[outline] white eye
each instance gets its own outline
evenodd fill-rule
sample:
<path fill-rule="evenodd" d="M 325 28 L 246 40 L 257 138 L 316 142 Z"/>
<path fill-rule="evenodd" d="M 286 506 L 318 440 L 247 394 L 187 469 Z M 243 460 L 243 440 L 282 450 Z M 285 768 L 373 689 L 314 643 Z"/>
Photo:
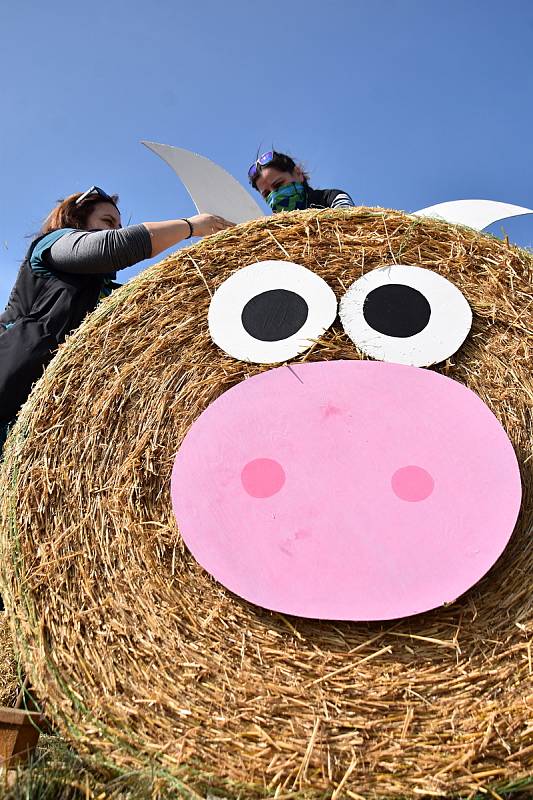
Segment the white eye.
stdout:
<path fill-rule="evenodd" d="M 373 270 L 356 281 L 349 289 L 340 302 L 340 318 L 345 331 L 352 341 L 366 354 L 378 360 L 415 366 L 426 366 L 443 361 L 457 351 L 467 336 L 472 323 L 472 312 L 462 293 L 449 281 L 442 276 L 430 270 L 414 266 L 398 265 Z"/>
<path fill-rule="evenodd" d="M 212 297 L 208 317 L 210 334 L 214 342 L 227 353 L 236 359 L 258 363 L 279 363 L 294 357 L 305 350 L 331 326 L 337 314 L 337 301 L 334 293 L 321 277 L 302 266 L 291 262 L 269 260 L 245 267 L 236 272 L 221 285 Z"/>

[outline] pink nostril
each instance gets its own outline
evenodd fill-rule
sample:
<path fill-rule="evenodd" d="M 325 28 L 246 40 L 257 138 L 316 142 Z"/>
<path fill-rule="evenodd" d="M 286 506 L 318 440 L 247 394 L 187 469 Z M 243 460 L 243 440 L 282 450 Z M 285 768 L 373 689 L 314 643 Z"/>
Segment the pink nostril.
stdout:
<path fill-rule="evenodd" d="M 281 490 L 285 482 L 285 474 L 283 468 L 277 461 L 267 458 L 259 458 L 251 461 L 246 464 L 241 473 L 241 481 L 246 492 L 253 497 L 260 498 L 264 498 L 272 496 Z"/>
<path fill-rule="evenodd" d="M 394 492 L 400 499 L 412 502 L 424 500 L 432 494 L 434 487 L 434 481 L 432 477 L 425 469 L 414 465 L 410 465 L 399 469 L 393 474 L 391 481 L 392 488 Z"/>

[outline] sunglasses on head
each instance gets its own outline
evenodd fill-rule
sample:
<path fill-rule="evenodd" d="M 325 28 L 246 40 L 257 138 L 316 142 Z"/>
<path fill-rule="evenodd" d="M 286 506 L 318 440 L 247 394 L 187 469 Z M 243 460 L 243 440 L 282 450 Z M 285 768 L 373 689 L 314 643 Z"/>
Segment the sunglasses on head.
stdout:
<path fill-rule="evenodd" d="M 248 178 L 251 184 L 258 175 L 260 171 L 260 168 L 266 166 L 274 160 L 275 156 L 274 151 L 268 151 L 257 158 L 255 162 L 251 165 L 248 171 Z"/>
<path fill-rule="evenodd" d="M 111 203 L 116 207 L 116 202 L 112 197 L 99 187 L 93 185 L 91 188 L 86 191 L 75 201 L 75 205 L 79 205 L 86 199 L 92 195 L 95 194 L 102 198 L 104 200 Z"/>

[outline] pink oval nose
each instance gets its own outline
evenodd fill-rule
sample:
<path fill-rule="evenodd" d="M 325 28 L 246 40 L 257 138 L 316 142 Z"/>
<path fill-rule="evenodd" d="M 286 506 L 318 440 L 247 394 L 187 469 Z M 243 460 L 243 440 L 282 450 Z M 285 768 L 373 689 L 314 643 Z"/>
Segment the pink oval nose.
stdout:
<path fill-rule="evenodd" d="M 319 618 L 363 620 L 388 619 L 420 612 L 454 600 L 480 579 L 500 555 L 514 528 L 522 492 L 514 450 L 498 421 L 477 395 L 458 383 L 430 370 L 363 360 L 296 364 L 267 371 L 230 389 L 203 412 L 187 434 L 176 457 L 172 479 L 172 500 L 179 528 L 189 549 L 201 564 L 226 587 L 250 601 L 281 612 Z"/>

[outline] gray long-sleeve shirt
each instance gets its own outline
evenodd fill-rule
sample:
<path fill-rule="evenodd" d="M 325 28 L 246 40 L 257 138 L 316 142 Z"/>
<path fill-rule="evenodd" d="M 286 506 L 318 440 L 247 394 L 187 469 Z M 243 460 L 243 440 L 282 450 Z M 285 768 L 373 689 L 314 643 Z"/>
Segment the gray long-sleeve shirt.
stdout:
<path fill-rule="evenodd" d="M 45 236 L 34 250 L 31 260 L 32 269 L 37 273 L 45 274 L 50 270 L 81 274 L 109 274 L 133 265 L 151 256 L 152 250 L 151 237 L 146 227 L 141 224 L 115 230 L 88 231 L 69 230 L 50 243 Z"/>

